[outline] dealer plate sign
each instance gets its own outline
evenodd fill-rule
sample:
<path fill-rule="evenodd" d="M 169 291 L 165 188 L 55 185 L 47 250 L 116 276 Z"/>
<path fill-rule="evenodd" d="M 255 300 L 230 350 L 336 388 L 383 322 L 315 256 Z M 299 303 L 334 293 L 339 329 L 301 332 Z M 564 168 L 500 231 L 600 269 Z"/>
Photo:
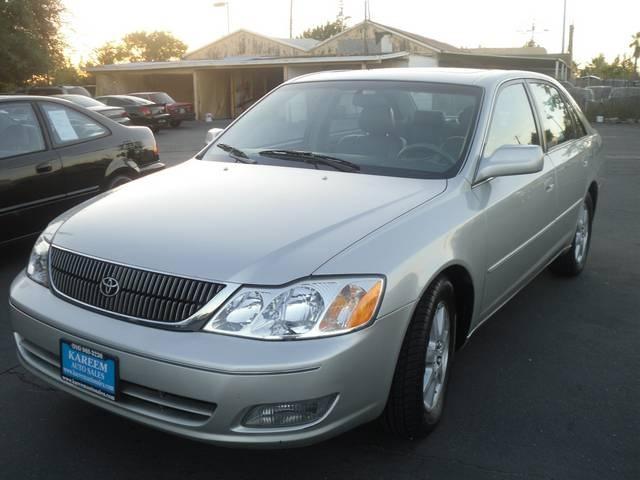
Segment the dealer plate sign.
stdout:
<path fill-rule="evenodd" d="M 101 396 L 110 400 L 116 400 L 117 394 L 118 364 L 117 359 L 94 349 L 71 342 L 60 340 L 61 376 L 62 380 L 75 386 Z"/>

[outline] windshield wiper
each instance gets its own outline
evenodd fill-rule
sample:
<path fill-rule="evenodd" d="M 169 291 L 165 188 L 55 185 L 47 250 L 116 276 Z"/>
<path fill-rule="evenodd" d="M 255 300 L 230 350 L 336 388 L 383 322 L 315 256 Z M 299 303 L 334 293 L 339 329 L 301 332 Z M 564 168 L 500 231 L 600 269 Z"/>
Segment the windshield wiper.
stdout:
<path fill-rule="evenodd" d="M 285 160 L 300 161 L 318 166 L 319 165 L 325 165 L 344 172 L 356 172 L 360 171 L 360 167 L 356 164 L 346 160 L 308 151 L 288 150 L 264 150 L 259 152 L 260 155 L 269 157 L 280 158 Z"/>
<path fill-rule="evenodd" d="M 238 162 L 253 164 L 257 163 L 256 161 L 250 158 L 246 153 L 241 150 L 223 143 L 219 143 L 215 146 L 223 150 L 229 154 L 231 158 Z"/>

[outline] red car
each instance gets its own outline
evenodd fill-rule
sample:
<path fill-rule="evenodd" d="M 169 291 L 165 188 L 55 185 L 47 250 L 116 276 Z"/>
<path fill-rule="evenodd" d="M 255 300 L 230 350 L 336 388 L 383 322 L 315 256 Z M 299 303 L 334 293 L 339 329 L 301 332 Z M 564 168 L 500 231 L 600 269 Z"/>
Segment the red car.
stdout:
<path fill-rule="evenodd" d="M 192 103 L 184 102 L 177 102 L 169 95 L 165 92 L 138 92 L 128 94 L 128 95 L 142 98 L 151 101 L 156 104 L 163 105 L 170 116 L 170 125 L 173 127 L 178 127 L 182 121 L 189 120 L 195 120 L 195 111 Z"/>

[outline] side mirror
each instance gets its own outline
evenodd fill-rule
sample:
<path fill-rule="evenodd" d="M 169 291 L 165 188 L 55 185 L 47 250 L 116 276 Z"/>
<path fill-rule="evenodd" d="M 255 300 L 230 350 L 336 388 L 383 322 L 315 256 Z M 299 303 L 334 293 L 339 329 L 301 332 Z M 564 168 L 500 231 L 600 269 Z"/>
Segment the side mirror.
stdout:
<path fill-rule="evenodd" d="M 535 173 L 542 171 L 544 164 L 544 153 L 541 147 L 536 145 L 505 145 L 498 148 L 490 157 L 482 159 L 474 182 L 477 183 L 492 177 L 519 175 Z"/>
<path fill-rule="evenodd" d="M 207 131 L 206 138 L 206 143 L 207 145 L 216 139 L 224 130 L 225 129 L 219 128 L 212 128 Z"/>

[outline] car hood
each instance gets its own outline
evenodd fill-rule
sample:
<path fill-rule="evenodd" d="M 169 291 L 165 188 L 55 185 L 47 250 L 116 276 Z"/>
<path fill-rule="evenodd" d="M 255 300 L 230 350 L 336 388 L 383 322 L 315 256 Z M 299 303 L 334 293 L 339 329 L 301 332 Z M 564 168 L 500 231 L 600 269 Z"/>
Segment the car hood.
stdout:
<path fill-rule="evenodd" d="M 350 245 L 391 220 L 444 191 L 447 180 L 421 180 L 288 167 L 240 164 L 191 160 L 180 165 L 127 184 L 92 201 L 72 215 L 57 232 L 53 241 L 54 245 L 87 255 L 146 269 L 215 281 L 251 284 L 277 285 L 312 274 L 318 267 Z"/>

